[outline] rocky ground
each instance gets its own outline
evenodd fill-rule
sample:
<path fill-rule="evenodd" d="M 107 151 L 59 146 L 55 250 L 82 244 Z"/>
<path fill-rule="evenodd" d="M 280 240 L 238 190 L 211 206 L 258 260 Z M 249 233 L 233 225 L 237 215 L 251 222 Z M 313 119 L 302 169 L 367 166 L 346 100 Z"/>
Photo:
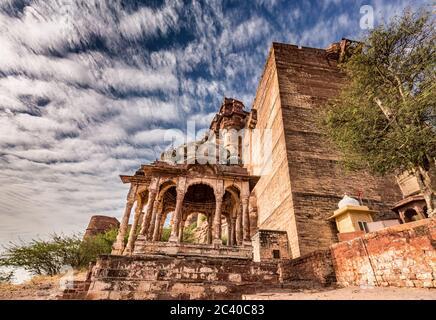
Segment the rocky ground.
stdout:
<path fill-rule="evenodd" d="M 61 288 L 66 279 L 69 278 L 64 275 L 50 277 L 48 276 L 35 276 L 30 280 L 20 284 L 0 283 L 0 300 L 47 300 L 56 299 L 56 296 L 61 293 L 62 289 Z M 84 272 L 77 272 L 73 275 L 75 279 L 82 279 L 87 274 Z"/>
<path fill-rule="evenodd" d="M 285 289 L 244 296 L 243 299 L 248 300 L 436 300 L 436 289 L 416 288 L 396 288 L 392 287 L 386 288 L 366 288 L 353 287 L 349 288 L 330 288 L 308 289 Z M 63 276 L 48 277 L 46 276 L 37 276 L 22 284 L 0 284 L 0 300 L 47 300 L 56 299 L 56 297 L 61 291 Z M 77 273 L 73 276 L 77 279 L 84 278 L 85 273 Z"/>
<path fill-rule="evenodd" d="M 313 290 L 308 289 L 294 290 L 276 290 L 273 292 L 268 292 L 250 295 L 245 295 L 242 299 L 249 300 L 436 300 L 436 289 L 418 288 L 402 288 L 386 287 L 369 288 L 350 287 L 346 288 L 328 288 Z"/>

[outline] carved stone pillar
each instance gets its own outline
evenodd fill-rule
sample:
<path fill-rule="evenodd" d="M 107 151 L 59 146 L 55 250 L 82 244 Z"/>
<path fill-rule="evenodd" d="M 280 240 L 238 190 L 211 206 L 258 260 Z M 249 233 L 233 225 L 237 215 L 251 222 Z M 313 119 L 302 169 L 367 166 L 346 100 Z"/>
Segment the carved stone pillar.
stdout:
<path fill-rule="evenodd" d="M 115 242 L 113 246 L 112 254 L 119 255 L 123 254 L 124 246 L 124 239 L 126 235 L 128 227 L 128 224 L 131 212 L 134 202 L 133 200 L 129 199 L 126 204 L 126 205 L 123 216 L 120 226 L 118 234 Z"/>
<path fill-rule="evenodd" d="M 243 242 L 249 242 L 251 241 L 250 232 L 250 222 L 248 206 L 249 200 L 248 196 L 242 198 L 242 213 L 243 233 Z"/>
<path fill-rule="evenodd" d="M 232 245 L 233 246 L 237 244 L 236 241 L 236 222 L 237 218 L 235 217 L 233 217 L 229 220 L 231 220 L 231 227 L 230 240 L 231 238 L 230 245 Z"/>
<path fill-rule="evenodd" d="M 156 199 L 153 204 L 153 210 L 152 214 L 149 228 L 147 232 L 147 239 L 152 241 L 153 239 L 154 229 L 155 231 L 156 225 L 157 215 L 159 214 L 160 210 L 161 201 L 158 199 Z"/>
<path fill-rule="evenodd" d="M 243 234 L 242 215 L 242 202 L 239 207 L 239 209 L 237 213 L 235 231 L 236 243 L 237 245 L 241 245 L 243 240 Z"/>
<path fill-rule="evenodd" d="M 144 211 L 144 205 L 142 206 L 143 208 L 139 216 L 138 223 L 138 225 L 142 230 L 142 226 L 145 214 Z M 145 202 L 144 203 L 145 205 Z"/>
<path fill-rule="evenodd" d="M 154 224 L 155 226 L 153 233 L 152 240 L 154 241 L 158 241 L 160 240 L 161 228 L 162 225 L 163 211 L 161 210 L 160 209 L 156 216 L 156 220 Z"/>
<path fill-rule="evenodd" d="M 186 221 L 186 217 L 180 222 L 178 238 L 178 242 L 181 243 L 183 242 L 183 234 Z"/>
<path fill-rule="evenodd" d="M 186 190 L 186 177 L 179 177 L 177 181 L 177 185 L 176 190 L 177 194 L 176 199 L 176 204 L 175 209 L 173 215 L 173 221 L 170 238 L 169 237 L 169 242 L 176 242 L 178 241 L 179 229 L 182 218 L 183 201 L 185 196 Z"/>
<path fill-rule="evenodd" d="M 229 216 L 225 219 L 227 220 L 227 245 L 230 246 L 232 245 L 232 220 L 231 216 Z"/>
<path fill-rule="evenodd" d="M 213 237 L 212 234 L 213 229 L 212 225 L 213 221 L 213 215 L 211 214 L 209 214 L 207 218 L 207 242 L 208 244 L 212 244 Z"/>
<path fill-rule="evenodd" d="M 178 242 L 179 236 L 179 231 L 181 220 L 183 202 L 185 193 L 181 191 L 177 190 L 176 208 L 175 208 L 173 224 L 169 241 L 172 242 Z"/>
<path fill-rule="evenodd" d="M 402 210 L 399 212 L 400 218 L 403 224 L 406 223 L 405 215 L 405 211 L 403 210 Z"/>
<path fill-rule="evenodd" d="M 128 255 L 132 253 L 134 247 L 134 243 L 136 239 L 136 234 L 138 226 L 139 219 L 142 211 L 143 206 L 143 202 L 142 198 L 138 196 L 138 198 L 135 210 L 134 218 L 131 227 L 127 244 L 123 254 Z"/>
<path fill-rule="evenodd" d="M 221 220 L 222 200 L 222 196 L 218 195 L 216 195 L 216 205 L 213 223 L 213 243 L 216 244 L 222 244 L 221 237 Z"/>
<path fill-rule="evenodd" d="M 425 212 L 424 213 L 424 208 L 421 206 L 414 206 L 414 208 L 421 220 L 422 219 L 426 219 Z"/>
<path fill-rule="evenodd" d="M 161 222 L 159 228 L 158 240 L 156 241 L 161 241 L 162 237 L 163 230 L 165 223 L 165 219 L 166 221 L 167 214 L 165 215 L 162 214 Z"/>
<path fill-rule="evenodd" d="M 140 232 L 141 237 L 142 236 L 147 236 L 147 232 L 150 226 L 153 210 L 153 205 L 157 195 L 157 190 L 155 189 L 150 189 L 146 212 L 143 220 Z"/>

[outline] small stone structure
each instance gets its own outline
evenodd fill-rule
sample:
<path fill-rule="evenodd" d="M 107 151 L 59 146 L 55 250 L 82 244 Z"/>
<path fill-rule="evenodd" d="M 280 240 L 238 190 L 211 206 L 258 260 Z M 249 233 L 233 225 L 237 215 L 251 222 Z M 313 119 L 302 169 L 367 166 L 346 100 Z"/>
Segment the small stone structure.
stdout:
<path fill-rule="evenodd" d="M 368 224 L 373 222 L 373 216 L 376 212 L 371 210 L 366 206 L 362 206 L 357 200 L 346 195 L 344 197 L 338 204 L 339 209 L 335 210 L 333 215 L 327 219 L 335 221 L 338 232 L 337 236 L 338 236 L 339 241 L 343 241 L 352 239 L 361 235 L 369 231 Z"/>
<path fill-rule="evenodd" d="M 109 230 L 113 229 L 117 229 L 119 226 L 119 222 L 116 218 L 100 215 L 96 215 L 92 216 L 89 222 L 88 226 L 84 235 L 84 238 L 97 235 L 98 234 L 103 233 Z"/>
<path fill-rule="evenodd" d="M 419 220 L 424 219 L 428 217 L 427 212 L 426 214 L 427 208 L 426 203 L 424 197 L 420 194 L 416 194 L 414 195 L 410 195 L 401 200 L 394 205 L 393 210 L 398 213 L 400 219 L 401 219 L 402 223 L 406 223 Z"/>
<path fill-rule="evenodd" d="M 289 259 L 289 251 L 288 244 L 287 233 L 283 231 L 267 230 L 258 230 L 258 232 L 254 235 L 252 239 L 253 245 L 253 261 L 259 262 L 268 261 L 276 261 L 282 259 Z"/>
<path fill-rule="evenodd" d="M 368 232 L 367 224 L 373 221 L 372 215 L 376 213 L 365 206 L 346 205 L 346 206 L 334 211 L 334 214 L 328 219 L 334 219 L 336 223 L 339 233 L 345 233 L 359 231 Z"/>
<path fill-rule="evenodd" d="M 421 193 L 417 176 L 407 172 L 405 172 L 397 176 L 397 181 L 403 195 L 403 199 L 394 204 L 392 210 L 398 213 L 400 219 L 402 223 L 406 223 L 419 220 L 424 219 L 429 217 L 426 202 L 424 197 Z M 430 173 L 433 182 L 436 180 L 436 173 L 433 169 Z"/>

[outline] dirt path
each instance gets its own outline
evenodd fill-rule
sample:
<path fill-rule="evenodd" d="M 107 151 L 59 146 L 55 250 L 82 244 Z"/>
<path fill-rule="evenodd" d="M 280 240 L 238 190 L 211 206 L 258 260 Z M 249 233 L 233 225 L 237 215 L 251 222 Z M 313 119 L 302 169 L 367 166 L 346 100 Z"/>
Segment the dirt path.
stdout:
<path fill-rule="evenodd" d="M 392 287 L 386 288 L 367 288 L 352 287 L 348 288 L 344 288 L 334 289 L 334 288 L 318 290 L 300 290 L 296 291 L 288 290 L 277 290 L 273 292 L 268 292 L 251 295 L 245 295 L 242 299 L 249 300 L 436 300 L 436 289 L 416 288 L 396 288 Z"/>

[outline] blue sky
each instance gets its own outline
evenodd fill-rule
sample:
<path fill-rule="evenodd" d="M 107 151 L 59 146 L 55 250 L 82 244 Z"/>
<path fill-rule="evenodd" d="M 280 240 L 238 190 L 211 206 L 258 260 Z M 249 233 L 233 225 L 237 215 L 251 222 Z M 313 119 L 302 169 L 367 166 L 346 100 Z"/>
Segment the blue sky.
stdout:
<path fill-rule="evenodd" d="M 432 1 L 344 1 L 338 0 L 318 1 L 96 1 L 67 0 L 61 2 L 52 0 L 0 0 L 0 243 L 20 238 L 25 239 L 54 232 L 70 233 L 84 230 L 91 214 L 104 214 L 121 218 L 127 188 L 119 180 L 118 175 L 132 173 L 140 164 L 155 160 L 165 145 L 163 138 L 166 128 L 186 129 L 186 120 L 195 120 L 198 128 L 206 127 L 225 96 L 240 99 L 250 109 L 268 51 L 273 41 L 323 48 L 342 37 L 359 38 L 363 31 L 359 27 L 361 5 L 369 4 L 374 8 L 376 25 L 381 23 L 409 6 L 415 9 Z"/>

